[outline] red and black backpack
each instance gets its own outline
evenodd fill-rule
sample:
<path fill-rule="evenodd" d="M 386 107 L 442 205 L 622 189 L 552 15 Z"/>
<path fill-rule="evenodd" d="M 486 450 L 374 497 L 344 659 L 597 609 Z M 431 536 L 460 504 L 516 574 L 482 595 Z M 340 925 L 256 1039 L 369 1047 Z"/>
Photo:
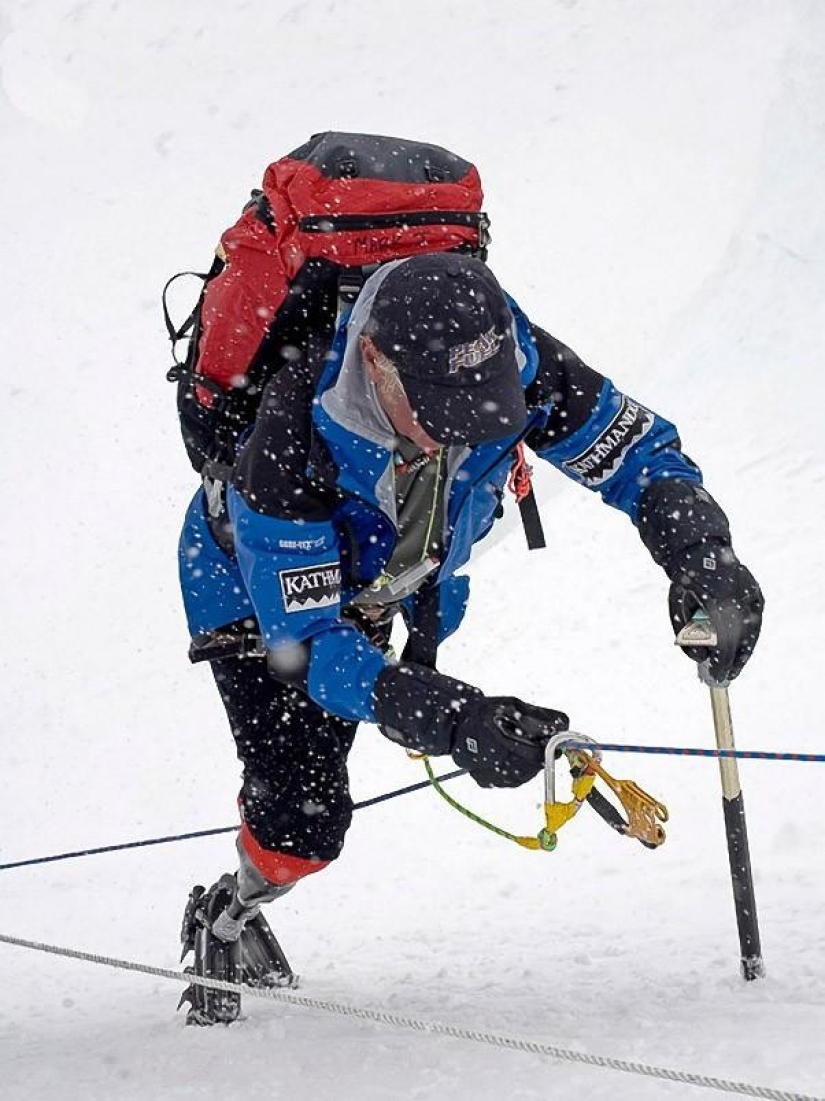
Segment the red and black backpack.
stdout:
<path fill-rule="evenodd" d="M 267 167 L 261 190 L 254 190 L 237 223 L 223 233 L 208 273 L 182 272 L 172 277 L 163 289 L 163 310 L 175 362 L 166 377 L 177 384 L 177 403 L 184 442 L 194 469 L 205 478 L 226 481 L 234 460 L 239 436 L 253 423 L 265 384 L 284 363 L 326 351 L 332 341 L 341 307 L 354 301 L 368 275 L 383 262 L 436 251 L 464 250 L 486 261 L 490 221 L 481 209 L 483 193 L 476 166 L 440 146 L 383 136 L 328 132 L 315 135 L 304 145 Z M 519 503 L 529 546 L 545 545 L 526 462 L 519 443 L 509 485 Z M 170 284 L 185 274 L 198 277 L 204 285 L 194 310 L 180 327 L 173 325 L 166 302 Z M 177 344 L 187 340 L 184 358 L 178 359 Z"/>
<path fill-rule="evenodd" d="M 266 169 L 261 190 L 254 190 L 238 221 L 223 234 L 208 273 L 178 273 L 164 287 L 162 307 L 176 362 L 166 376 L 178 384 L 177 399 L 183 437 L 192 465 L 200 474 L 217 474 L 233 461 L 238 435 L 254 421 L 262 390 L 273 373 L 286 362 L 330 345 L 341 305 L 355 299 L 367 275 L 382 262 L 435 251 L 465 250 L 486 259 L 489 222 L 481 210 L 482 190 L 476 166 L 439 146 L 381 136 L 324 132 Z M 181 275 L 198 275 L 204 285 L 195 309 L 179 329 L 170 320 L 166 297 L 169 286 Z M 189 341 L 182 360 L 175 352 L 181 339 Z"/>

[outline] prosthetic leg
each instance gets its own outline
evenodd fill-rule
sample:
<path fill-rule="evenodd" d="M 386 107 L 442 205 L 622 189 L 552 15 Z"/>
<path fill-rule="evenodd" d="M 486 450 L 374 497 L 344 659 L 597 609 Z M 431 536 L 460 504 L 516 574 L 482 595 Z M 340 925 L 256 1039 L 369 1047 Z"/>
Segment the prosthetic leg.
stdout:
<path fill-rule="evenodd" d="M 191 951 L 195 951 L 193 964 L 185 969 L 186 974 L 255 986 L 296 986 L 298 981 L 259 907 L 284 895 L 295 884 L 273 885 L 260 874 L 239 844 L 240 867 L 237 875 L 225 874 L 208 891 L 199 885 L 192 889 L 184 914 L 181 933 L 182 959 Z M 240 1015 L 241 1001 L 239 993 L 211 989 L 193 984 L 186 988 L 177 1007 L 189 1003 L 186 1023 L 196 1025 L 229 1024 Z"/>

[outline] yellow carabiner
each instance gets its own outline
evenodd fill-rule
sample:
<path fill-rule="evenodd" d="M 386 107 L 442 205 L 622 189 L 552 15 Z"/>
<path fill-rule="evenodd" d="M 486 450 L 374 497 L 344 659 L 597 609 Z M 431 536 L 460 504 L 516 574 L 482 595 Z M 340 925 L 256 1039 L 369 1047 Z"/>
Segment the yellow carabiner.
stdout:
<path fill-rule="evenodd" d="M 495 825 L 465 807 L 446 792 L 433 772 L 428 756 L 407 750 L 412 759 L 422 759 L 432 786 L 444 800 L 470 820 L 526 849 L 537 851 L 552 851 L 557 847 L 557 832 L 570 821 L 592 794 L 597 777 L 602 779 L 618 798 L 627 816 L 627 822 L 601 795 L 599 802 L 607 805 L 613 816 L 606 819 L 615 828 L 626 836 L 637 839 L 650 848 L 656 848 L 664 842 L 666 835 L 660 823 L 668 821 L 668 809 L 632 781 L 614 779 L 600 764 L 598 747 L 593 751 L 582 749 L 582 741 L 595 745 L 594 741 L 575 734 L 576 745 L 560 745 L 559 750 L 567 757 L 572 773 L 572 800 L 566 802 L 555 799 L 554 767 L 556 751 L 552 741 L 546 748 L 544 826 L 535 836 L 514 834 Z M 595 807 L 605 818 L 605 810 Z"/>
<path fill-rule="evenodd" d="M 589 769 L 590 756 L 577 750 L 570 750 L 567 754 L 571 769 L 579 769 L 578 775 L 574 772 L 572 787 L 573 800 L 566 802 L 544 802 L 545 828 L 539 835 L 540 841 L 543 836 L 553 835 L 576 815 L 592 790 L 596 777 Z"/>

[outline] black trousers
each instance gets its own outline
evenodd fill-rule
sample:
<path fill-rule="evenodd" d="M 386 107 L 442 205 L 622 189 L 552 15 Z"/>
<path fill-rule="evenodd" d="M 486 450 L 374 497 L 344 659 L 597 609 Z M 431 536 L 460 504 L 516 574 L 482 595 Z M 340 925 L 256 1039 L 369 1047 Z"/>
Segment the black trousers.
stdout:
<path fill-rule="evenodd" d="M 244 774 L 241 798 L 245 820 L 256 840 L 263 848 L 304 858 L 328 861 L 339 856 L 353 812 L 348 783 L 347 760 L 358 724 L 326 713 L 301 690 L 274 679 L 263 659 L 254 657 L 230 657 L 210 663 L 229 720 Z"/>

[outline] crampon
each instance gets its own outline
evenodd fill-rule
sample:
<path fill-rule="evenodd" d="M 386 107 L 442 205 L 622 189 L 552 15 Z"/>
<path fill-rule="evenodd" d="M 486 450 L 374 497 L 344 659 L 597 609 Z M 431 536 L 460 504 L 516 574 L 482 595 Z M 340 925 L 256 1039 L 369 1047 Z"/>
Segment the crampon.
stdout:
<path fill-rule="evenodd" d="M 260 911 L 249 918 L 238 940 L 231 942 L 223 941 L 212 932 L 213 923 L 232 901 L 235 887 L 235 877 L 227 872 L 208 891 L 199 885 L 193 887 L 185 909 L 181 931 L 182 961 L 191 950 L 195 953 L 193 963 L 184 970 L 184 974 L 254 987 L 296 987 L 298 982 L 277 940 Z M 212 989 L 192 983 L 183 993 L 177 1008 L 188 1002 L 186 1025 L 229 1024 L 238 1019 L 241 1011 L 241 992 Z"/>

